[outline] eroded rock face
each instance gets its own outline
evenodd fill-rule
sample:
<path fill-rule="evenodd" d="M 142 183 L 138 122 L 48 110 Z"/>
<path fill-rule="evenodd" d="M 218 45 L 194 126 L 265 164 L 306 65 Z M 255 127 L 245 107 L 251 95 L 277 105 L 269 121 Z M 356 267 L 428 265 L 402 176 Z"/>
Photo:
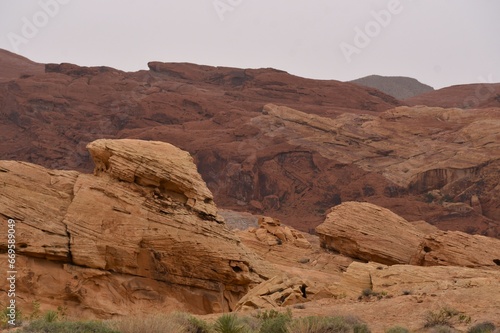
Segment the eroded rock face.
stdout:
<path fill-rule="evenodd" d="M 288 243 L 296 247 L 307 249 L 311 248 L 311 244 L 307 240 L 301 233 L 294 229 L 284 225 L 281 225 L 281 220 L 268 217 L 260 217 L 258 221 L 259 228 L 253 228 L 249 229 L 249 233 L 254 233 L 257 239 L 265 244 L 270 246 L 281 245 L 284 243 Z"/>
<path fill-rule="evenodd" d="M 347 202 L 333 208 L 326 218 L 324 223 L 316 228 L 319 235 L 322 247 L 339 252 L 344 255 L 356 259 L 375 262 L 388 265 L 399 264 L 408 264 L 426 266 L 455 266 L 500 269 L 500 240 L 493 238 L 451 231 L 447 232 L 441 231 L 423 221 L 412 223 L 408 222 L 401 217 L 386 209 L 367 203 Z"/>
<path fill-rule="evenodd" d="M 449 266 L 476 267 L 500 269 L 500 240 L 488 237 L 477 235 L 471 235 L 460 232 L 452 231 L 445 232 L 443 231 L 439 231 L 425 236 L 418 248 L 416 254 L 412 259 L 412 264 L 416 265 L 429 266 L 445 265 Z"/>
<path fill-rule="evenodd" d="M 143 307 L 174 307 L 180 303 L 185 310 L 200 313 L 230 310 L 251 286 L 261 282 L 272 270 L 243 246 L 235 235 L 227 229 L 219 216 L 212 195 L 199 175 L 189 154 L 169 144 L 134 140 L 99 140 L 89 144 L 89 150 L 96 165 L 94 176 L 70 171 L 52 171 L 27 163 L 0 161 L 0 181 L 5 189 L 0 197 L 0 211 L 3 229 L 8 218 L 16 219 L 18 250 L 20 257 L 19 279 L 28 281 L 45 280 L 49 286 L 30 289 L 28 284 L 19 290 L 25 301 L 57 298 L 77 311 L 84 309 L 96 316 L 104 317 L 138 311 L 138 303 Z M 91 303 L 98 298 L 109 293 L 111 300 Z M 2 239 L 0 248 L 6 249 L 6 239 Z M 51 282 L 61 287 L 50 288 Z"/>
<path fill-rule="evenodd" d="M 307 302 L 327 297 L 332 297 L 332 295 L 327 289 L 325 284 L 315 284 L 314 282 L 294 276 L 289 276 L 285 274 L 280 274 L 262 283 L 253 289 L 239 301 L 236 307 L 236 311 L 242 311 L 254 309 L 274 308 Z"/>
<path fill-rule="evenodd" d="M 368 261 L 373 261 L 385 264 L 405 264 L 409 263 L 424 234 L 403 218 L 384 208 L 368 203 L 347 202 L 333 208 L 326 218 L 324 223 L 318 226 L 316 230 L 320 237 L 322 246 L 353 258 Z"/>

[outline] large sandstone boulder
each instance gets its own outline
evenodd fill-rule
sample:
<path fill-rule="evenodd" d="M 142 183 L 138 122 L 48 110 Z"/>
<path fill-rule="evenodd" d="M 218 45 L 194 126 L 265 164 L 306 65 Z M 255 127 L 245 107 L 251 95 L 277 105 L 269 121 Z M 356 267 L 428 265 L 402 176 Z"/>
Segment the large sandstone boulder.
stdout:
<path fill-rule="evenodd" d="M 0 214 L 3 229 L 9 218 L 16 221 L 19 281 L 18 292 L 27 303 L 37 299 L 42 303 L 59 300 L 77 312 L 86 309 L 87 313 L 104 317 L 137 311 L 139 305 L 144 311 L 152 307 L 179 308 L 199 313 L 230 310 L 252 285 L 258 284 L 267 276 L 271 276 L 271 269 L 240 243 L 239 239 L 225 227 L 223 219 L 218 216 L 212 195 L 201 178 L 189 154 L 167 143 L 132 140 L 98 140 L 87 146 L 96 165 L 94 176 L 70 171 L 53 171 L 27 163 L 0 161 L 0 182 L 5 190 L 0 197 Z M 0 249 L 6 249 L 6 237 L 0 240 Z M 107 293 L 109 298 L 101 299 Z"/>
<path fill-rule="evenodd" d="M 320 238 L 321 246 L 358 260 L 375 262 L 388 265 L 399 264 L 409 264 L 425 266 L 458 266 L 500 269 L 500 239 L 451 231 L 447 232 L 441 231 L 423 221 L 412 223 L 386 209 L 368 203 L 352 202 L 347 202 L 333 208 L 326 218 L 324 223 L 316 228 Z"/>
<path fill-rule="evenodd" d="M 418 248 L 415 255 L 412 259 L 411 263 L 416 265 L 429 266 L 444 265 L 449 266 L 478 267 L 500 269 L 500 240 L 479 235 L 471 235 L 456 231 L 438 231 L 429 235 L 425 236 Z"/>
<path fill-rule="evenodd" d="M 385 264 L 405 264 L 409 263 L 424 234 L 406 220 L 387 209 L 369 203 L 347 202 L 333 208 L 326 218 L 324 223 L 315 228 L 320 237 L 322 247 L 332 250 L 353 258 L 366 261 L 373 261 Z"/>

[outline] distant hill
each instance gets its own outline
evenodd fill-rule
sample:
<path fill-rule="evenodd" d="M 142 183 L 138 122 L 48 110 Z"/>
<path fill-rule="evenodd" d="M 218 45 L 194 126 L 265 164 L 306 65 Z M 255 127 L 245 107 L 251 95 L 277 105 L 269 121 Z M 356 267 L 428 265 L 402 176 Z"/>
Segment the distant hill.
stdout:
<path fill-rule="evenodd" d="M 432 87 L 424 84 L 415 79 L 407 77 L 393 77 L 374 75 L 364 77 L 349 82 L 367 87 L 371 87 L 379 90 L 400 100 L 401 100 L 435 90 Z"/>

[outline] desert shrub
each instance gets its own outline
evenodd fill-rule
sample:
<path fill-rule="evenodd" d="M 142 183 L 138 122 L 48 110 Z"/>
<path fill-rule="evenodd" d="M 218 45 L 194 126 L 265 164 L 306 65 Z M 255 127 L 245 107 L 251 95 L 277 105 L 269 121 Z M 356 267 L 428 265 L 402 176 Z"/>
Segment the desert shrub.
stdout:
<path fill-rule="evenodd" d="M 392 327 L 386 330 L 385 333 L 409 333 L 409 330 L 403 327 L 397 326 L 393 327 Z"/>
<path fill-rule="evenodd" d="M 240 317 L 239 319 L 241 323 L 241 324 L 247 329 L 243 331 L 246 333 L 259 333 L 262 325 L 262 320 L 254 316 L 243 316 L 245 317 Z"/>
<path fill-rule="evenodd" d="M 220 333 L 237 333 L 244 332 L 245 327 L 239 320 L 236 315 L 232 314 L 224 314 L 216 320 L 214 324 L 214 328 L 215 332 Z"/>
<path fill-rule="evenodd" d="M 270 310 L 266 310 L 263 312 L 259 312 L 255 317 L 261 321 L 261 325 L 258 333 L 287 333 L 286 326 L 292 319 L 292 313 L 290 309 L 287 309 L 287 312 L 283 313 L 272 309 Z"/>
<path fill-rule="evenodd" d="M 362 296 L 365 297 L 370 297 L 374 293 L 372 289 L 371 288 L 367 288 L 362 291 Z"/>
<path fill-rule="evenodd" d="M 448 326 L 442 326 L 438 325 L 438 326 L 433 327 L 430 333 L 454 333 L 456 332 L 452 327 Z"/>
<path fill-rule="evenodd" d="M 369 299 L 371 299 L 372 296 L 377 298 L 379 300 L 383 298 L 390 298 L 394 297 L 392 295 L 388 295 L 388 293 L 384 291 L 380 292 L 376 292 L 371 289 L 371 288 L 367 288 L 363 290 L 361 294 L 358 298 L 358 300 Z"/>
<path fill-rule="evenodd" d="M 469 328 L 467 332 L 470 333 L 490 333 L 494 332 L 496 328 L 494 324 L 490 322 L 483 322 L 476 324 Z"/>
<path fill-rule="evenodd" d="M 259 333 L 286 333 L 287 331 L 287 325 L 291 320 L 292 319 L 290 314 L 283 314 L 263 320 Z"/>
<path fill-rule="evenodd" d="M 0 313 L 0 329 L 12 328 L 13 326 L 9 324 L 9 320 L 11 320 L 10 313 L 11 315 L 11 311 L 8 307 L 3 307 L 3 309 Z M 18 326 L 22 324 L 23 319 L 22 312 L 16 308 L 15 313 L 15 320 L 16 326 Z"/>
<path fill-rule="evenodd" d="M 294 320 L 287 325 L 287 331 L 290 333 L 324 333 L 324 322 L 323 318 L 319 317 L 304 317 L 300 318 Z"/>
<path fill-rule="evenodd" d="M 288 324 L 287 327 L 289 333 L 361 333 L 369 333 L 370 331 L 366 324 L 354 317 L 323 317 L 311 316 L 297 319 Z"/>
<path fill-rule="evenodd" d="M 32 301 L 32 304 L 33 310 L 29 317 L 31 321 L 32 320 L 40 318 L 41 314 L 40 307 L 41 306 L 40 302 L 35 300 L 36 301 Z"/>
<path fill-rule="evenodd" d="M 434 312 L 430 311 L 426 314 L 424 327 L 429 328 L 429 327 L 444 326 L 452 327 L 451 319 L 459 313 L 455 310 L 450 308 L 444 307 L 439 310 Z"/>
<path fill-rule="evenodd" d="M 44 320 L 39 319 L 31 322 L 28 326 L 18 331 L 20 333 L 90 333 L 88 332 L 97 333 L 122 333 L 112 329 L 109 326 L 102 322 L 93 321 L 79 322 L 60 321 L 58 322 L 48 322 Z"/>
<path fill-rule="evenodd" d="M 355 316 L 346 316 L 348 317 L 344 317 L 344 321 L 351 327 L 353 332 L 356 333 L 370 333 L 368 326 L 357 317 Z"/>
<path fill-rule="evenodd" d="M 133 316 L 120 318 L 113 321 L 111 326 L 122 333 L 145 333 L 143 332 L 152 333 L 177 332 L 186 332 L 187 328 L 183 323 L 178 320 L 176 320 L 174 315 L 165 315 L 155 314 L 157 315 Z"/>
<path fill-rule="evenodd" d="M 207 323 L 202 320 L 195 317 L 186 313 L 178 312 L 170 315 L 172 321 L 177 322 L 186 329 L 182 332 L 189 333 L 210 333 L 210 327 Z"/>
<path fill-rule="evenodd" d="M 52 322 L 54 322 L 58 320 L 58 313 L 56 311 L 50 310 L 43 315 L 43 320 L 49 323 Z"/>

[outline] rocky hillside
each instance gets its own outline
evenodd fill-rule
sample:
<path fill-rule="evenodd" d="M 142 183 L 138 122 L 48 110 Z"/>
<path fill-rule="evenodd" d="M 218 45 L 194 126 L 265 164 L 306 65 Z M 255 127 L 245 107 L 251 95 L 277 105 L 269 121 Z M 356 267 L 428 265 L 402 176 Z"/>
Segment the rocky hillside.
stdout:
<path fill-rule="evenodd" d="M 392 77 L 375 75 L 371 75 L 365 77 L 350 81 L 349 82 L 363 86 L 377 89 L 400 100 L 402 100 L 430 92 L 434 90 L 432 87 L 422 83 L 415 79 L 407 77 Z"/>
<path fill-rule="evenodd" d="M 89 172 L 94 168 L 85 145 L 99 138 L 128 138 L 169 142 L 190 153 L 219 206 L 223 208 L 277 217 L 300 230 L 313 232 L 331 207 L 347 201 L 367 201 L 390 209 L 408 220 L 425 220 L 445 230 L 458 230 L 498 237 L 500 221 L 498 159 L 499 108 L 468 111 L 435 107 L 407 107 L 401 102 L 377 90 L 349 83 L 303 79 L 272 69 L 244 69 L 150 62 L 148 71 L 127 73 L 106 67 L 84 67 L 68 64 L 48 64 L 44 73 L 21 77 L 13 74 L 9 82 L 0 83 L 0 155 L 5 159 L 30 162 L 52 169 Z"/>
<path fill-rule="evenodd" d="M 0 82 L 7 82 L 15 78 L 21 78 L 19 77 L 27 78 L 34 75 L 39 75 L 44 73 L 45 69 L 44 64 L 35 63 L 30 60 L 26 58 L 10 52 L 0 48 Z"/>
<path fill-rule="evenodd" d="M 407 99 L 404 101 L 409 105 L 417 105 L 438 106 L 442 107 L 471 109 L 480 108 L 500 108 L 500 83 L 482 83 L 478 84 L 458 85 L 444 88 Z"/>
<path fill-rule="evenodd" d="M 43 311 L 62 307 L 71 318 L 103 318 L 160 313 L 183 310 L 198 314 L 234 311 L 251 311 L 289 308 L 296 316 L 337 314 L 357 317 L 371 324 L 372 333 L 384 332 L 391 326 L 402 325 L 412 330 L 423 329 L 428 310 L 438 312 L 445 304 L 456 315 L 455 327 L 464 330 L 471 324 L 488 320 L 500 326 L 500 239 L 455 232 L 444 232 L 422 221 L 408 221 L 386 209 L 369 203 L 347 202 L 333 207 L 317 230 L 319 237 L 302 233 L 272 217 L 259 216 L 257 227 L 232 232 L 219 214 L 211 193 L 198 173 L 190 155 L 168 143 L 125 139 L 121 140 L 97 140 L 87 146 L 95 166 L 93 174 L 47 169 L 27 162 L 0 161 L 0 182 L 3 188 L 0 198 L 0 227 L 5 230 L 8 219 L 14 219 L 16 231 L 17 306 L 29 314 L 37 301 Z M 0 261 L 7 262 L 7 238 L 0 239 Z M 231 220 L 252 219 L 250 215 L 225 212 Z M 1 284 L 0 303 L 5 304 L 6 284 Z M 6 280 L 7 270 L 1 270 L 0 279 Z"/>

